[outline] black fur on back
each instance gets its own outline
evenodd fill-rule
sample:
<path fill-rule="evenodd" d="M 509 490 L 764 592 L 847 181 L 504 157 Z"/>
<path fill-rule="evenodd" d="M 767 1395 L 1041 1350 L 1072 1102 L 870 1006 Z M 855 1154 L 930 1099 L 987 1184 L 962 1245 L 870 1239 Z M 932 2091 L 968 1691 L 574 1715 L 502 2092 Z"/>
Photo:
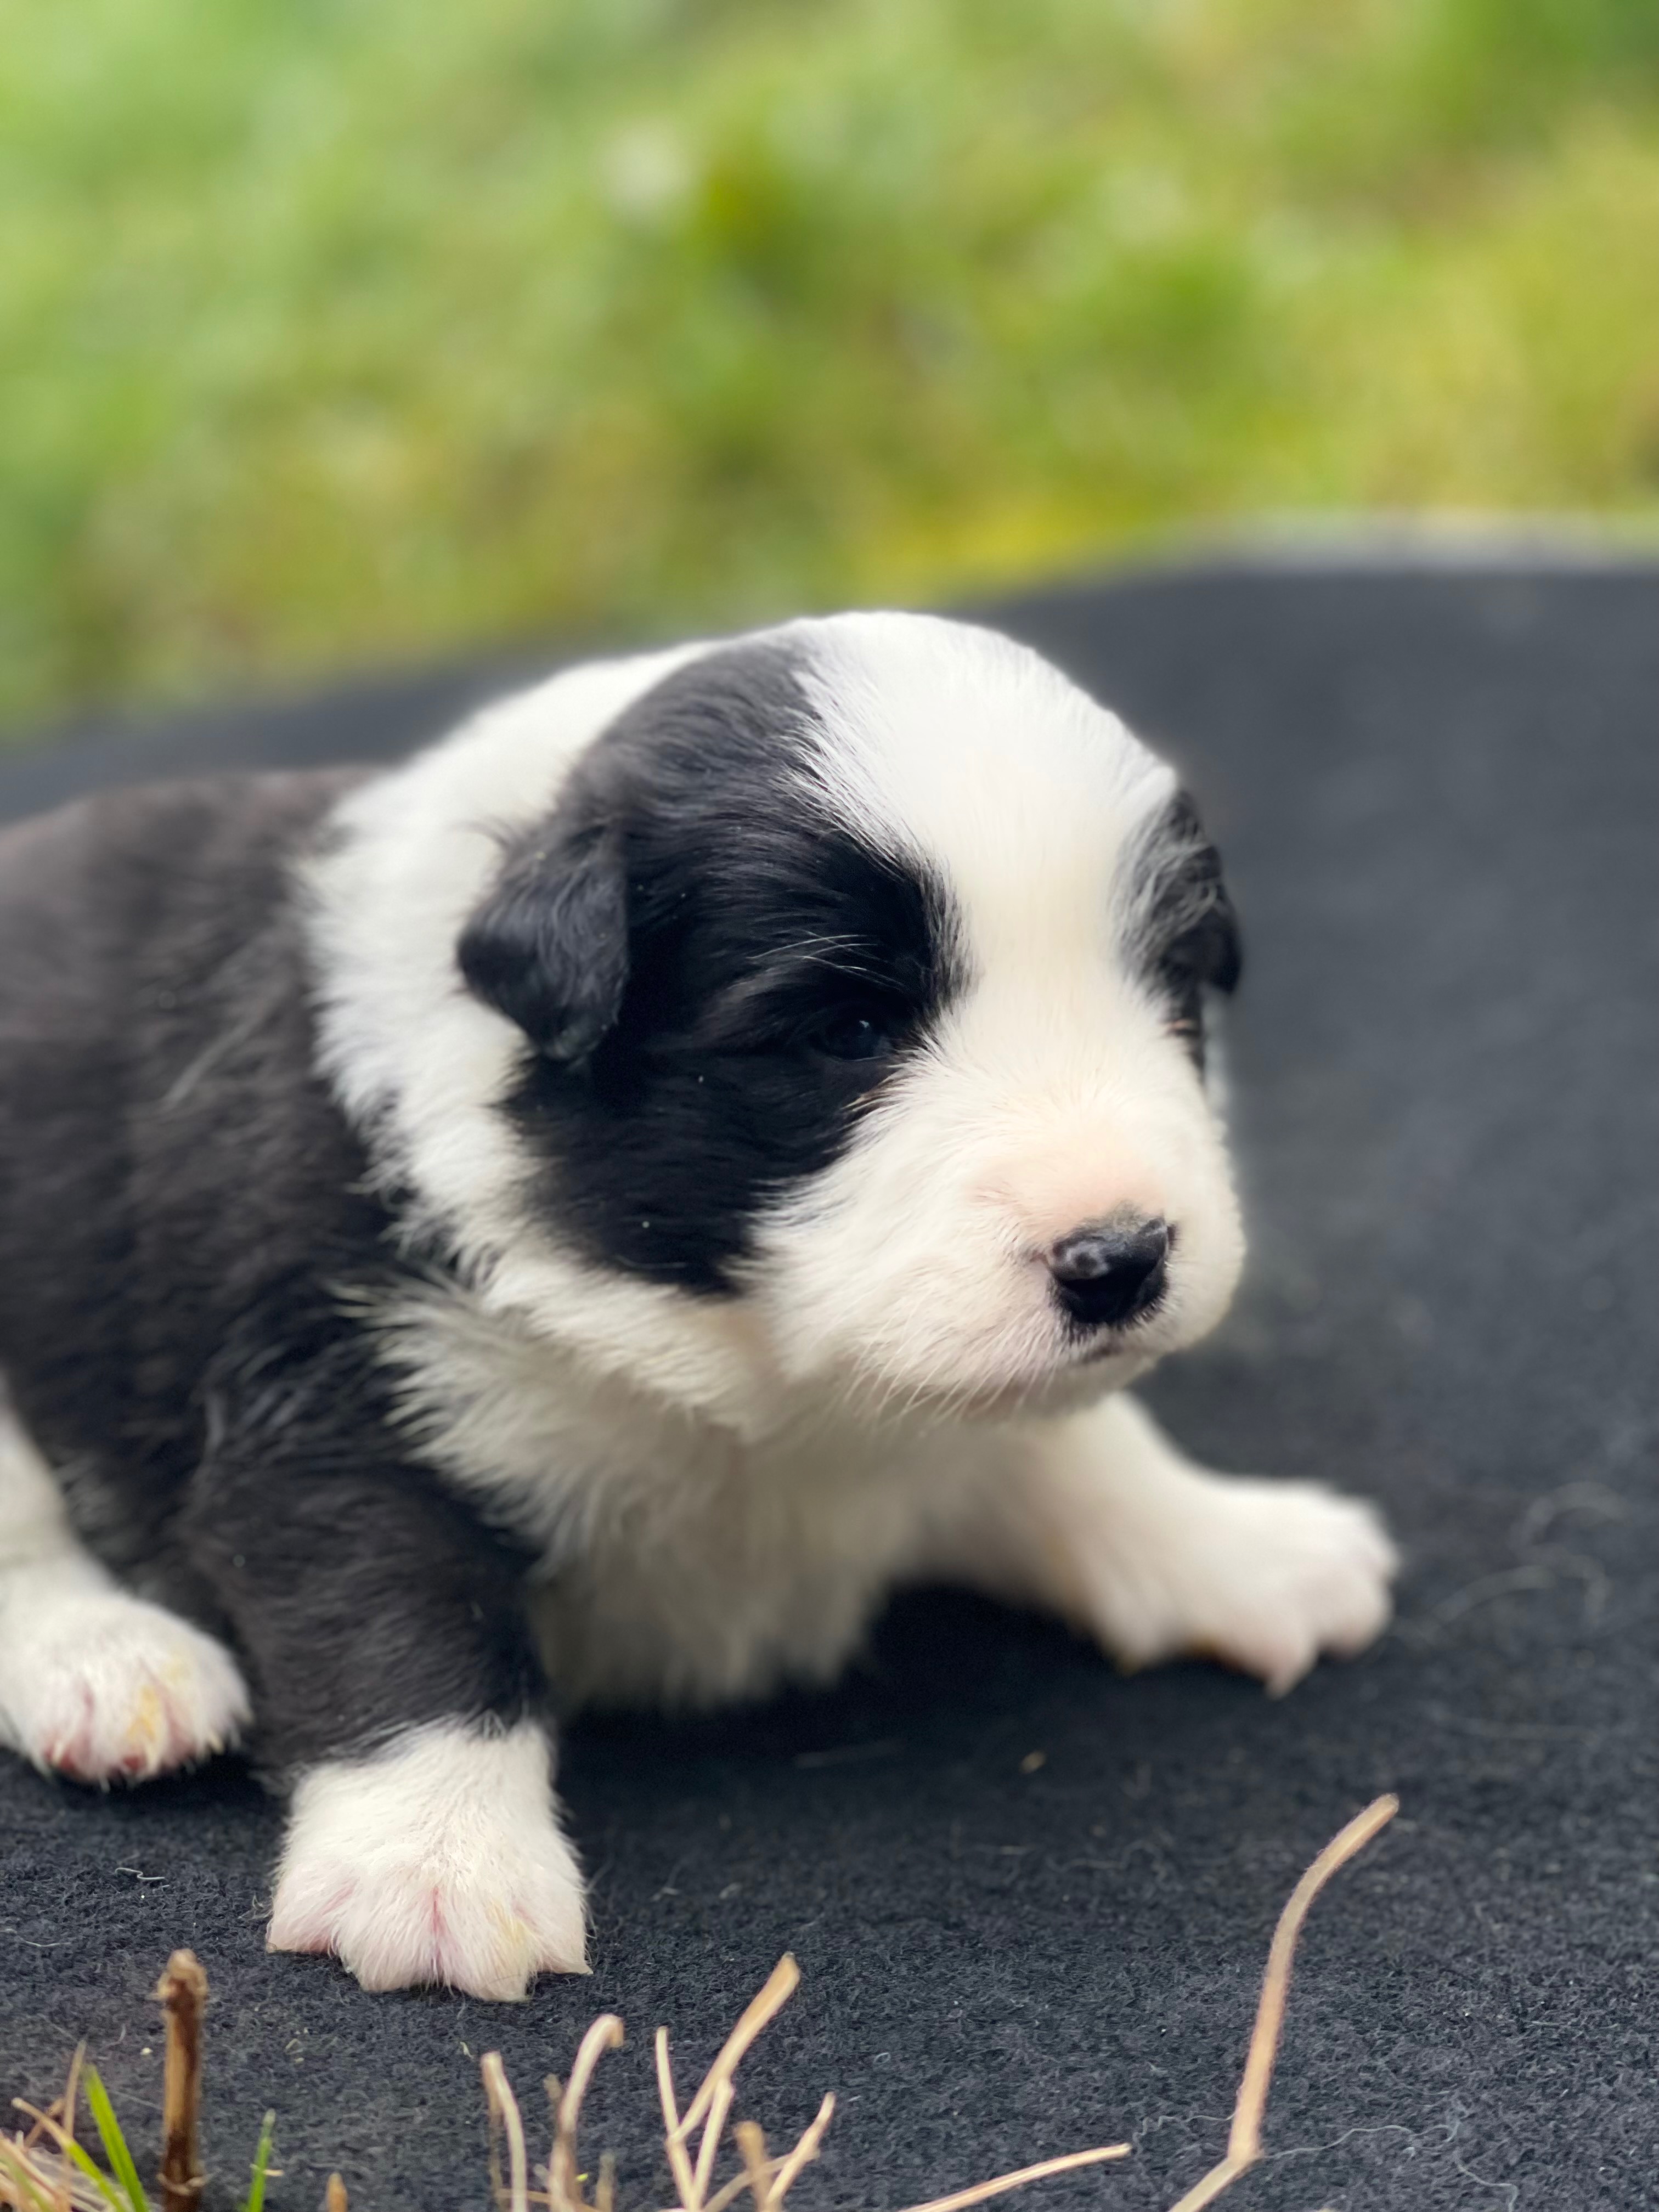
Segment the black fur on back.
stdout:
<path fill-rule="evenodd" d="M 145 1528 L 132 1532 L 141 1557 L 153 1552 L 154 1522 L 202 1454 L 205 1369 L 228 1325 L 270 1295 L 272 1285 L 374 1253 L 384 1223 L 376 1206 L 353 1194 L 364 1169 L 359 1148 L 313 1073 L 309 1011 L 288 866 L 348 780 L 321 775 L 238 780 L 110 793 L 6 831 L 0 849 L 0 1357 L 27 1424 L 50 1457 L 76 1473 L 87 1525 L 124 1570 L 133 1545 L 94 1504 L 98 1468 L 118 1459 L 147 1469 Z"/>
<path fill-rule="evenodd" d="M 392 1267 L 381 1202 L 366 1194 L 367 1160 L 314 1069 L 309 987 L 292 868 L 351 777 L 320 775 L 233 780 L 105 795 L 0 836 L 0 1367 L 22 1422 L 58 1473 L 82 1535 L 124 1581 L 229 1638 L 250 1675 L 264 1764 L 283 1771 L 422 1720 L 489 1712 L 512 1718 L 541 1699 L 541 1677 L 521 1617 L 522 1560 L 402 1449 L 372 1348 L 340 1291 L 370 1287 Z"/>
<path fill-rule="evenodd" d="M 544 1200 L 562 1233 L 601 1263 L 702 1293 L 729 1290 L 759 1207 L 793 1183 L 827 1167 L 848 1141 L 861 1109 L 927 1031 L 961 980 L 948 895 L 921 860 L 853 835 L 814 793 L 810 770 L 817 735 L 793 647 L 775 640 L 720 649 L 673 672 L 625 711 L 578 763 L 551 814 L 510 844 L 499 877 L 462 939 L 459 962 L 470 988 L 518 1022 L 535 1046 L 508 1109 L 546 1170 Z"/>

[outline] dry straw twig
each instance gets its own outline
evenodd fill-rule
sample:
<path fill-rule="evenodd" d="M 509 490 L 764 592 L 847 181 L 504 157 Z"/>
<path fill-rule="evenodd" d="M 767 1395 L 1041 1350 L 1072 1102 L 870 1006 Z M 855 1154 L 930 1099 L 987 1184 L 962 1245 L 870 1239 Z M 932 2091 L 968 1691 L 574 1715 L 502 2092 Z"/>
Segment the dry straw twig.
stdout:
<path fill-rule="evenodd" d="M 800 1972 L 792 1955 L 786 1954 L 738 2021 L 684 2112 L 680 2111 L 667 2029 L 656 2030 L 654 2051 L 665 2155 L 680 2197 L 672 2212 L 725 2212 L 746 2189 L 757 2212 L 779 2212 L 798 2175 L 817 2157 L 836 2107 L 834 2094 L 825 2095 L 814 2118 L 786 2154 L 769 2157 L 760 2126 L 742 2119 L 731 2125 L 741 2170 L 711 2194 L 711 2185 L 735 2098 L 734 2075 L 744 2057 L 799 1986 Z M 487 2054 L 480 2064 L 492 2121 L 492 2145 L 505 2133 L 509 2145 L 508 2176 L 501 2175 L 498 2148 L 492 2148 L 492 2179 L 501 2212 L 529 2212 L 532 2204 L 547 2204 L 553 2212 L 612 2212 L 613 2184 L 609 2160 L 602 2166 L 600 2185 L 592 2206 L 580 2196 L 574 2148 L 580 2106 L 599 2055 L 623 2042 L 623 2022 L 608 2014 L 595 2021 L 583 2040 L 568 2087 L 549 2081 L 550 2094 L 556 2094 L 556 2136 L 545 2197 L 529 2191 L 520 2117 L 498 2053 Z M 953 2212 L 1054 2173 L 1127 2155 L 1128 2144 L 1115 2144 L 1049 2160 L 922 2206 L 910 2212 Z"/>
<path fill-rule="evenodd" d="M 737 2066 L 798 1988 L 800 1972 L 787 1954 L 738 2021 L 684 2112 L 680 2111 L 666 2027 L 655 2031 L 654 2054 L 665 2155 L 679 2197 L 672 2212 L 724 2212 L 747 2191 L 756 2212 L 781 2212 L 787 2192 L 806 2165 L 817 2157 L 836 2103 L 826 2094 L 817 2115 L 787 2154 L 769 2156 L 763 2131 L 754 2121 L 732 2119 Z M 1299 1881 L 1281 1914 L 1273 1939 L 1224 2156 L 1170 2211 L 1202 2212 L 1262 2156 L 1261 2124 L 1281 2035 L 1294 1951 L 1310 1907 L 1328 1881 L 1395 1816 L 1399 1802 L 1390 1795 L 1377 1799 L 1327 1844 Z M 492 2148 L 492 2172 L 501 2212 L 529 2212 L 533 2203 L 559 2212 L 613 2212 L 613 2169 L 606 2160 L 593 2204 L 581 2196 L 574 2151 L 580 2107 L 600 2055 L 623 2043 L 623 2023 L 614 2014 L 595 2020 L 583 2040 L 568 2085 L 547 2083 L 556 2105 L 554 2149 L 548 2166 L 546 2195 L 529 2192 L 521 2120 L 497 2053 L 484 2057 L 483 2072 L 495 2143 L 504 2130 L 509 2143 L 509 2178 L 502 2184 L 497 2151 Z M 958 2212 L 1038 2180 L 1128 2155 L 1130 2145 L 1120 2142 L 1055 2157 L 911 2208 L 907 2212 Z M 713 2189 L 720 2147 L 729 2125 L 740 2169 L 720 2186 Z"/>
<path fill-rule="evenodd" d="M 562 2088 L 554 2076 L 545 2085 L 555 2103 L 555 2142 L 547 2172 L 548 2197 L 556 2212 L 579 2212 L 586 2204 L 580 2192 L 576 2152 L 577 2129 L 581 2106 L 592 2075 L 605 2050 L 620 2048 L 623 2041 L 623 2022 L 615 2014 L 603 2014 L 593 2021 L 581 2042 L 568 2083 Z M 602 2160 L 596 2212 L 608 2212 L 614 2189 L 614 2166 Z"/>
<path fill-rule="evenodd" d="M 755 2212 L 781 2212 L 790 2188 L 819 2152 L 836 2104 L 831 2094 L 787 2154 L 770 2155 L 759 2124 L 732 2118 L 737 2068 L 799 1984 L 799 1967 L 787 1954 L 741 2016 L 682 2114 L 666 2029 L 659 2027 L 653 2045 L 665 2151 L 679 2199 L 672 2212 L 725 2212 L 747 2191 Z M 498 2052 L 485 2054 L 481 2070 L 489 2117 L 491 2185 L 501 2212 L 615 2212 L 614 2162 L 605 2154 L 592 2200 L 583 2196 L 576 2149 L 581 2108 L 600 2057 L 624 2040 L 621 2019 L 604 2014 L 586 2031 L 566 2084 L 549 2077 L 554 2136 L 541 2190 L 532 2190 L 523 2118 Z M 1295 1948 L 1311 1904 L 1333 1875 L 1370 1841 L 1399 1809 L 1397 1798 L 1380 1796 L 1327 1844 L 1298 1881 L 1276 1924 L 1224 2156 L 1170 2211 L 1202 2212 L 1262 2156 L 1261 2127 L 1282 2030 Z M 63 2096 L 46 2112 L 14 2100 L 33 2124 L 26 2133 L 0 2134 L 0 2212 L 106 2212 L 112 2194 L 74 2135 L 84 2047 L 76 2051 Z M 203 2185 L 196 2139 L 201 2074 L 201 2017 L 207 1994 L 206 1977 L 191 1953 L 175 1952 L 156 1994 L 167 2010 L 161 2185 L 165 2212 L 196 2212 Z M 958 2212 L 1043 2179 L 1127 2156 L 1130 2145 L 1121 2142 L 1054 2157 L 909 2209 L 908 2212 Z M 738 2171 L 716 2187 L 720 2150 L 729 2130 Z M 334 2173 L 327 2184 L 326 2212 L 349 2212 L 344 2183 Z M 94 2076 L 88 2075 L 101 2132 L 112 2120 Z M 136 2197 L 139 2184 L 119 2136 L 113 2143 Z M 260 2174 L 269 2149 L 269 2121 L 258 2161 Z"/>
<path fill-rule="evenodd" d="M 63 2094 L 44 2112 L 19 2098 L 12 2102 L 33 2121 L 27 2133 L 12 2136 L 0 2136 L 0 2206 L 16 2209 L 16 2212 L 107 2212 L 103 2188 L 76 2163 L 81 2154 L 75 2136 L 77 2092 L 87 2048 L 83 2043 L 76 2048 Z"/>
<path fill-rule="evenodd" d="M 481 2072 L 490 2124 L 490 2179 L 497 2204 L 511 2207 L 511 2212 L 527 2212 L 528 2195 L 527 2157 L 521 2115 L 498 2052 L 489 2052 L 481 2060 Z M 508 2177 L 504 2187 L 500 2164 L 500 2141 L 505 2133 L 508 2149 Z"/>
<path fill-rule="evenodd" d="M 1389 1794 L 1377 1799 L 1346 1825 L 1317 1856 L 1299 1881 L 1281 1914 L 1271 1946 L 1256 2016 L 1224 2159 L 1172 2208 L 1172 2212 L 1200 2212 L 1262 2156 L 1261 2129 L 1280 2038 L 1295 1948 L 1311 1903 L 1333 1875 L 1370 1842 L 1399 1810 L 1399 1798 Z"/>
<path fill-rule="evenodd" d="M 204 2185 L 198 2141 L 201 2080 L 203 2017 L 207 1998 L 207 1976 L 191 1951 L 183 1948 L 173 1952 L 155 1993 L 165 2014 L 165 2051 L 163 2090 L 163 2148 L 159 2175 L 165 2212 L 194 2212 Z"/>

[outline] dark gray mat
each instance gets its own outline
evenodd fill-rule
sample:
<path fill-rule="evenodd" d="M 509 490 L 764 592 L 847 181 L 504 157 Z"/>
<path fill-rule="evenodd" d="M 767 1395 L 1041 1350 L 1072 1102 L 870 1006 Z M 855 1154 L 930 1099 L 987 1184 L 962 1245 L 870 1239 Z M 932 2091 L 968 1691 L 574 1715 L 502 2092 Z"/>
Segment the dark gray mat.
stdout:
<path fill-rule="evenodd" d="M 1307 1857 L 1368 1797 L 1397 1789 L 1402 1818 L 1315 1909 L 1267 2120 L 1272 2160 L 1225 2200 L 1243 2208 L 1626 2209 L 1659 2193 L 1659 2091 L 1651 1984 L 1656 1911 L 1655 1134 L 1659 991 L 1651 889 L 1659 726 L 1659 568 L 1534 564 L 1481 568 L 1193 569 L 1024 601 L 1000 616 L 1145 723 L 1188 768 L 1230 860 L 1251 966 L 1232 1035 L 1237 1121 L 1256 1240 L 1248 1289 L 1226 1329 L 1152 1392 L 1177 1435 L 1216 1464 L 1328 1477 L 1383 1500 L 1411 1556 L 1398 1630 L 1365 1662 L 1324 1670 L 1284 1703 L 1199 1665 L 1124 1681 L 1057 1629 L 946 1594 L 907 1599 L 884 1626 L 870 1664 L 836 1693 L 698 1726 L 586 1725 L 568 1743 L 562 1780 L 595 1880 L 596 1973 L 503 2010 L 435 1994 L 367 1998 L 330 1962 L 265 1957 L 260 1921 L 277 1817 L 235 1767 L 102 1800 L 0 1764 L 0 2087 L 46 2100 L 82 2034 L 141 2135 L 154 2125 L 161 2068 L 148 1992 L 170 1946 L 193 1943 L 213 1974 L 208 2146 L 220 2203 L 240 2181 L 263 2108 L 276 2107 L 281 2207 L 311 2208 L 337 2164 L 360 2206 L 463 2207 L 486 2202 L 477 2055 L 498 2045 L 526 2100 L 601 2007 L 623 2013 L 632 2037 L 590 2100 L 589 2144 L 621 2153 L 626 2206 L 669 2202 L 656 2151 L 648 2032 L 665 2021 L 696 2068 L 786 1947 L 801 1960 L 804 1990 L 745 2070 L 744 2105 L 778 2135 L 802 2126 L 826 2087 L 842 2097 L 824 2161 L 798 2186 L 801 2206 L 896 2206 L 1045 2154 L 1128 2135 L 1134 2158 L 1024 2199 L 1045 2212 L 1166 2207 L 1219 2152 L 1273 1919 Z M 0 769 L 0 812 L 137 767 L 379 755 L 434 730 L 489 672 L 384 685 L 143 737 L 125 759 L 109 736 Z"/>

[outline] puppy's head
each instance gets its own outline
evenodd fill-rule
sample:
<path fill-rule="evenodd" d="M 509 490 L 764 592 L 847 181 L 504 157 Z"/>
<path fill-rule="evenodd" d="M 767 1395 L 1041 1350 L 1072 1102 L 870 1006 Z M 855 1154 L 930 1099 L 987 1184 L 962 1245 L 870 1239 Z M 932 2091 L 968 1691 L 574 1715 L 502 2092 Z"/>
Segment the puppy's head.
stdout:
<path fill-rule="evenodd" d="M 861 616 L 799 624 L 693 658 L 637 698 L 577 760 L 551 812 L 516 836 L 459 946 L 469 988 L 520 1028 L 529 1046 L 507 1108 L 536 1167 L 544 1217 L 588 1262 L 706 1300 L 740 1301 L 785 1376 L 907 1403 L 987 1411 L 1090 1395 L 1204 1333 L 1228 1303 L 1243 1250 L 1223 1139 L 1204 1082 L 1206 998 L 1237 980 L 1237 943 L 1215 854 L 1170 770 L 1040 657 L 988 632 L 920 617 Z"/>

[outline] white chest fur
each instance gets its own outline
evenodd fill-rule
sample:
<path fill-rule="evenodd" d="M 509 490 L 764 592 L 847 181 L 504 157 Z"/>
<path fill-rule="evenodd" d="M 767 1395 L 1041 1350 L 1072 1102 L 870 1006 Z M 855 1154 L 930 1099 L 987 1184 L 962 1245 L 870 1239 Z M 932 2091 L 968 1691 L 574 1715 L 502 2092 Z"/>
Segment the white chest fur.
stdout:
<path fill-rule="evenodd" d="M 403 1309 L 390 1339 L 424 1455 L 540 1551 L 534 1601 L 538 1630 L 560 1702 L 712 1703 L 763 1691 L 781 1680 L 827 1680 L 847 1660 L 878 1604 L 897 1581 L 925 1571 L 1006 1461 L 993 1432 L 898 1421 L 872 1427 L 824 1403 L 796 1407 L 759 1436 L 662 1402 L 459 1294 L 434 1294 Z"/>

